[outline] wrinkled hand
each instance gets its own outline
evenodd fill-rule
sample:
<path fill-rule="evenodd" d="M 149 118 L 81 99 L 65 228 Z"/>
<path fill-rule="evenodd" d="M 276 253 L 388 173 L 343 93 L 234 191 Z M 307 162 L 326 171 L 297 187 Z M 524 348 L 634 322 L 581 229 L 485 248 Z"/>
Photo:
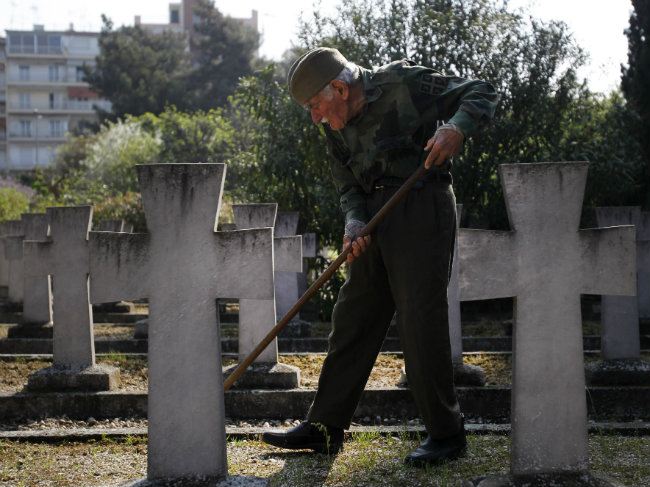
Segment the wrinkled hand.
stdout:
<path fill-rule="evenodd" d="M 464 140 L 462 133 L 452 130 L 438 130 L 434 136 L 430 138 L 424 150 L 430 151 L 424 163 L 427 170 L 433 165 L 441 165 L 447 159 L 460 153 Z"/>
<path fill-rule="evenodd" d="M 368 235 L 364 237 L 359 237 L 354 241 L 348 236 L 344 236 L 343 241 L 343 250 L 345 251 L 348 247 L 352 246 L 352 249 L 347 255 L 346 261 L 349 263 L 353 262 L 355 258 L 359 257 L 363 252 L 367 249 L 371 242 L 371 237 Z"/>
<path fill-rule="evenodd" d="M 344 252 L 348 247 L 352 246 L 351 250 L 348 254 L 346 259 L 348 263 L 351 263 L 355 258 L 360 256 L 367 248 L 371 241 L 370 236 L 361 237 L 357 237 L 365 227 L 366 223 L 356 219 L 351 219 L 346 224 L 344 233 L 343 246 Z"/>

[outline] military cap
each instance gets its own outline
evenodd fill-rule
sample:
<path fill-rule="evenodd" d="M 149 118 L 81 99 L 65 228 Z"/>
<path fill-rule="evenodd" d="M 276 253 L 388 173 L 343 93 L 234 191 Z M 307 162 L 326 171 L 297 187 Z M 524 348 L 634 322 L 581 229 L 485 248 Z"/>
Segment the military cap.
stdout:
<path fill-rule="evenodd" d="M 288 76 L 288 81 L 290 92 L 299 104 L 303 105 L 311 98 L 317 94 L 332 80 L 337 76 L 348 63 L 347 59 L 335 48 L 318 47 L 302 55 L 291 67 Z"/>

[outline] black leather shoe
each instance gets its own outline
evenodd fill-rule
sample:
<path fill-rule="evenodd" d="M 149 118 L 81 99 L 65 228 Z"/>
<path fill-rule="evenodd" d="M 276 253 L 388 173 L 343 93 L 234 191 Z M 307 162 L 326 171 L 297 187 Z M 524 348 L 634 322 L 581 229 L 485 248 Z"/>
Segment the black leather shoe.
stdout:
<path fill-rule="evenodd" d="M 428 465 L 437 465 L 447 460 L 451 460 L 459 458 L 465 455 L 467 450 L 467 445 L 464 430 L 457 434 L 449 438 L 441 439 L 433 439 L 429 436 L 425 442 L 412 452 L 405 458 L 405 464 L 408 465 L 422 468 Z"/>
<path fill-rule="evenodd" d="M 278 447 L 288 449 L 309 449 L 320 453 L 333 454 L 337 452 L 342 447 L 344 433 L 342 428 L 327 427 L 320 424 L 307 421 L 303 421 L 300 425 L 283 432 L 267 432 L 262 435 L 262 441 L 268 444 Z"/>

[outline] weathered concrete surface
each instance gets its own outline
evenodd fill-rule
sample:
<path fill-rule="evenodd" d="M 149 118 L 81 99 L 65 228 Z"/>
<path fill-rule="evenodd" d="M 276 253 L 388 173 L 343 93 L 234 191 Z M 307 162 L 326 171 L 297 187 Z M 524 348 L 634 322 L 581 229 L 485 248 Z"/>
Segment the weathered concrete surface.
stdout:
<path fill-rule="evenodd" d="M 607 361 L 621 359 L 640 360 L 639 309 L 639 304 L 642 297 L 638 295 L 638 278 L 637 281 L 637 288 L 632 296 L 601 296 L 601 342 L 602 358 Z M 598 227 L 609 227 L 619 225 L 634 225 L 637 242 L 637 278 L 640 270 L 639 258 L 638 232 L 641 220 L 641 212 L 640 207 L 597 207 L 596 211 Z"/>
<path fill-rule="evenodd" d="M 114 390 L 118 388 L 120 384 L 120 374 L 117 368 L 104 365 L 90 365 L 86 366 L 74 364 L 59 364 L 42 369 L 29 375 L 27 387 L 30 391 L 40 391 L 44 392 L 55 391 L 103 391 Z"/>
<path fill-rule="evenodd" d="M 9 220 L 4 222 L 0 222 L 0 287 L 8 287 L 9 283 L 9 262 L 5 254 L 4 237 L 12 235 L 18 235 L 22 234 L 22 224 L 20 220 Z"/>
<path fill-rule="evenodd" d="M 465 480 L 461 483 L 461 487 L 549 487 L 553 486 L 572 487 L 626 487 L 617 481 L 616 481 L 603 476 L 592 474 L 588 472 L 578 473 L 562 473 L 512 476 L 514 475 L 504 475 L 487 477 L 480 477 L 470 480 Z"/>
<path fill-rule="evenodd" d="M 294 389 L 300 386 L 300 368 L 281 363 L 256 363 L 254 362 L 238 380 L 234 383 L 233 387 L 242 389 L 261 388 L 286 389 Z M 224 377 L 229 376 L 237 366 L 233 365 L 224 369 Z"/>
<path fill-rule="evenodd" d="M 640 359 L 615 359 L 613 360 L 602 360 L 588 363 L 585 367 L 586 379 L 587 383 L 591 385 L 603 385 L 607 386 L 618 385 L 650 385 L 650 364 Z"/>
<path fill-rule="evenodd" d="M 0 354 L 52 354 L 52 340 L 40 339 L 0 339 Z M 327 337 L 288 337 L 284 338 L 280 337 L 278 341 L 278 353 L 325 353 L 327 349 Z M 512 350 L 512 337 L 463 337 L 463 343 L 464 353 L 487 352 L 508 352 Z M 111 352 L 126 353 L 147 353 L 147 339 L 95 339 L 95 347 L 96 353 L 107 353 Z M 600 350 L 600 336 L 584 336 L 583 341 L 583 347 L 586 352 L 594 353 Z M 402 350 L 397 337 L 387 337 L 383 343 L 381 351 L 398 353 Z M 223 353 L 238 353 L 238 340 L 231 338 L 225 338 L 221 340 Z M 650 336 L 644 335 L 640 337 L 642 350 L 650 350 Z M 298 334 L 308 334 L 309 328 L 303 326 L 303 322 L 299 321 L 295 323 L 298 328 L 294 331 Z"/>
<path fill-rule="evenodd" d="M 588 470 L 587 413 L 583 357 L 580 294 L 597 294 L 628 295 L 636 292 L 634 227 L 578 230 L 588 163 L 543 163 L 502 165 L 499 169 L 512 231 L 504 232 L 461 229 L 459 233 L 460 275 L 460 300 L 469 300 L 516 297 L 516 317 L 513 336 L 513 369 L 511 473 L 516 475 L 572 471 L 581 472 Z"/>
<path fill-rule="evenodd" d="M 194 477 L 163 479 L 153 479 L 155 480 L 146 479 L 130 483 L 123 484 L 119 487 L 266 487 L 270 485 L 270 479 L 251 477 L 238 476 L 216 477 L 210 477 L 203 476 L 199 477 Z"/>
<path fill-rule="evenodd" d="M 50 228 L 49 239 L 25 240 L 23 244 L 24 258 L 32 264 L 25 268 L 26 276 L 35 279 L 53 277 L 56 292 L 53 310 L 54 331 L 53 336 L 54 365 L 75 365 L 82 368 L 95 365 L 95 358 L 92 313 L 89 300 L 88 289 L 89 262 L 88 251 L 88 234 L 92 219 L 92 206 L 82 206 L 80 207 L 60 207 L 47 209 L 47 222 Z"/>
<path fill-rule="evenodd" d="M 56 417 L 66 415 L 70 418 L 84 420 L 91 416 L 97 419 L 121 417 L 147 417 L 148 394 L 144 393 L 107 391 L 91 393 L 78 392 L 64 393 L 0 393 L 0 421 L 16 421 L 46 417 Z M 273 390 L 244 390 L 230 389 L 225 395 L 225 415 L 232 419 L 272 419 L 301 418 L 313 400 L 316 389 Z M 590 418 L 595 421 L 650 421 L 650 387 L 591 387 L 585 392 Z M 457 387 L 460 406 L 469 422 L 510 423 L 510 387 Z M 377 388 L 364 391 L 354 417 L 356 421 L 366 417 L 382 417 L 409 418 L 420 416 L 409 389 L 400 388 Z"/>
<path fill-rule="evenodd" d="M 216 232 L 225 175 L 225 164 L 181 164 L 137 165 L 147 225 L 150 234 L 91 232 L 91 301 L 97 303 L 149 298 L 149 424 L 148 479 L 194 476 L 218 477 L 227 474 L 224 406 L 219 334 L 217 325 L 217 298 L 272 299 L 273 259 L 272 229 Z"/>
<path fill-rule="evenodd" d="M 273 258 L 273 281 L 270 285 L 269 293 L 275 298 L 263 300 L 239 299 L 238 353 L 240 361 L 248 357 L 276 324 L 276 308 L 279 296 L 285 291 L 278 283 L 286 272 L 302 269 L 301 249 L 301 238 L 293 236 L 278 236 L 274 234 L 273 243 L 274 247 Z M 278 352 L 277 337 L 256 357 L 253 367 L 238 382 L 241 387 L 269 387 L 290 388 L 297 387 L 299 383 L 299 368 L 278 364 Z M 233 206 L 236 227 L 240 230 L 256 228 L 273 228 L 276 222 L 277 204 L 243 204 Z"/>

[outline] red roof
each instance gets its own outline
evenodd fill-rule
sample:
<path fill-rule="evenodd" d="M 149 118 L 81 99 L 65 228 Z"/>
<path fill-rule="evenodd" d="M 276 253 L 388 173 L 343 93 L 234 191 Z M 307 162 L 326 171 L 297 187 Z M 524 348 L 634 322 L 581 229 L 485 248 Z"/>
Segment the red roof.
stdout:
<path fill-rule="evenodd" d="M 87 87 L 68 87 L 68 98 L 99 98 L 98 94 Z"/>

